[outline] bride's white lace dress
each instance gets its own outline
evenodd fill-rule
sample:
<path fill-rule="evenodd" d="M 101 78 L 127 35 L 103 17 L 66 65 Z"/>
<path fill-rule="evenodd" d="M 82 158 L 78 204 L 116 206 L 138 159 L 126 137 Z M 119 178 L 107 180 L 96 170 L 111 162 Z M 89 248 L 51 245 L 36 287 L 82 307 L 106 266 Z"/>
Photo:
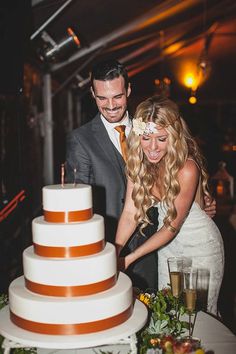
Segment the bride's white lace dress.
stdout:
<path fill-rule="evenodd" d="M 169 281 L 167 262 L 167 258 L 177 256 L 191 258 L 193 267 L 200 268 L 208 268 L 210 271 L 210 280 L 208 298 L 208 311 L 214 314 L 217 314 L 217 302 L 223 276 L 224 268 L 224 248 L 221 235 L 215 223 L 200 207 L 198 203 L 194 202 L 186 219 L 177 235 L 170 243 L 158 250 L 158 287 L 161 289 L 166 286 Z M 166 214 L 166 210 L 163 201 L 157 204 L 159 215 L 159 229 L 163 224 L 163 219 Z"/>

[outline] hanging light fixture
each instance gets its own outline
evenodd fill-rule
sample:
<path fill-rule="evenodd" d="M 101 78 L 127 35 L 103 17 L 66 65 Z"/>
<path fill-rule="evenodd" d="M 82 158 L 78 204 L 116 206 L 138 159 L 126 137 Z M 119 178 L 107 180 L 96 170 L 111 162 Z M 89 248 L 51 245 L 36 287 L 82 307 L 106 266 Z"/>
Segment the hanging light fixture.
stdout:
<path fill-rule="evenodd" d="M 40 59 L 47 62 L 51 62 L 66 55 L 74 49 L 76 49 L 80 48 L 81 44 L 81 43 L 78 37 L 75 33 L 73 29 L 69 27 L 68 29 L 67 27 L 67 32 L 66 36 L 61 39 L 58 43 L 54 41 L 54 40 L 47 32 L 43 31 L 41 37 L 43 40 L 43 46 L 44 47 L 40 48 L 39 53 Z"/>
<path fill-rule="evenodd" d="M 211 65 L 209 57 L 209 50 L 213 37 L 218 25 L 217 23 L 213 23 L 210 27 L 210 28 L 206 29 L 207 17 L 207 2 L 206 0 L 204 1 L 203 22 L 204 43 L 204 45 L 199 57 L 197 65 L 198 74 L 200 79 L 200 82 L 204 81 L 208 76 L 210 72 L 211 69 Z"/>
<path fill-rule="evenodd" d="M 212 39 L 212 33 L 205 36 L 204 45 L 202 52 L 200 54 L 197 65 L 197 69 L 199 77 L 201 82 L 205 80 L 210 72 L 211 66 L 208 53 L 210 44 Z"/>

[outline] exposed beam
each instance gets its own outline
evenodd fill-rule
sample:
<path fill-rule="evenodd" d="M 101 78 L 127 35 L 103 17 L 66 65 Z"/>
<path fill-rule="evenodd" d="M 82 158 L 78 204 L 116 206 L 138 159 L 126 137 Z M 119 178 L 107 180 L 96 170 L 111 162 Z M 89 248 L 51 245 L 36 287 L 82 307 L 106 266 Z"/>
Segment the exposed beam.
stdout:
<path fill-rule="evenodd" d="M 67 0 L 64 4 L 55 11 L 40 27 L 31 35 L 30 39 L 32 40 L 50 23 L 65 9 L 65 7 L 69 5 L 73 0 Z"/>
<path fill-rule="evenodd" d="M 140 30 L 153 24 L 157 23 L 181 12 L 186 9 L 191 7 L 197 4 L 199 4 L 199 0 L 187 0 L 183 1 L 173 0 L 166 0 L 142 16 L 132 21 L 126 25 L 93 42 L 89 47 L 84 48 L 80 48 L 78 52 L 77 52 L 65 61 L 51 66 L 51 71 L 55 71 L 60 69 L 67 65 L 99 48 L 103 46 L 103 47 L 115 40 L 134 31 Z"/>

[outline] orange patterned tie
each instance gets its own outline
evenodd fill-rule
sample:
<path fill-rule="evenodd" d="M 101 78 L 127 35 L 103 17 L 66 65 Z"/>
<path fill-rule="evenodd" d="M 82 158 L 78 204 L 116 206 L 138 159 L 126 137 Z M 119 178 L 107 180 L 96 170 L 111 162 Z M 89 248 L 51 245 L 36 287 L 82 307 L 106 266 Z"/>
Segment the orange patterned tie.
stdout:
<path fill-rule="evenodd" d="M 127 158 L 127 145 L 125 131 L 126 126 L 125 125 L 121 125 L 116 127 L 115 126 L 115 130 L 117 130 L 119 132 L 120 136 L 120 143 L 122 155 L 125 162 L 126 162 Z"/>

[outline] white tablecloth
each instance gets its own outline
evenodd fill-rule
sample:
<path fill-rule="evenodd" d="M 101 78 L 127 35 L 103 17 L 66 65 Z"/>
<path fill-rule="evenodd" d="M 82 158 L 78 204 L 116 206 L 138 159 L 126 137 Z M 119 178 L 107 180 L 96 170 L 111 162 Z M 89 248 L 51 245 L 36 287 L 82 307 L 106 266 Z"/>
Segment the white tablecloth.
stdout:
<path fill-rule="evenodd" d="M 193 333 L 193 336 L 200 338 L 203 345 L 207 352 L 217 354 L 232 354 L 236 353 L 236 336 L 225 326 L 219 321 L 213 317 L 203 312 L 199 312 L 197 315 L 196 321 Z"/>
<path fill-rule="evenodd" d="M 203 312 L 199 312 L 197 315 L 194 329 L 193 336 L 201 339 L 201 342 L 205 349 L 206 353 L 213 354 L 232 354 L 236 353 L 236 336 L 225 326 L 218 320 L 211 316 Z M 125 353 L 129 353 L 130 347 L 128 346 L 123 346 L 115 345 L 108 348 L 102 350 L 111 350 L 115 354 L 119 353 L 121 354 Z M 93 349 L 81 352 L 84 354 L 91 353 L 99 353 L 101 351 Z M 39 350 L 39 354 L 46 354 L 46 350 Z M 58 351 L 58 354 L 66 354 L 65 350 L 62 352 Z M 68 354 L 72 354 L 72 352 L 68 350 Z M 76 353 L 76 351 L 73 352 Z"/>

